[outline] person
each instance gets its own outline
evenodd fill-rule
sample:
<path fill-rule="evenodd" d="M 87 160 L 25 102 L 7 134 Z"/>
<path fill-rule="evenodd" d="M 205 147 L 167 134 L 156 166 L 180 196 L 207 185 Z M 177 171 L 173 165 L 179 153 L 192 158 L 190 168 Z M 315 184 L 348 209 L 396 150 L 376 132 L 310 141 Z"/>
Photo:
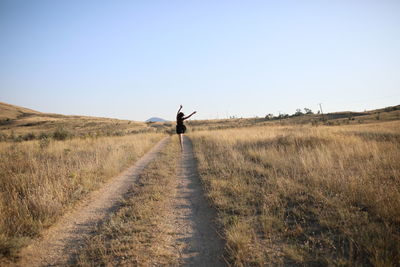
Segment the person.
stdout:
<path fill-rule="evenodd" d="M 184 120 L 188 119 L 197 112 L 195 111 L 193 112 L 188 116 L 186 118 L 183 112 L 181 112 L 182 106 L 181 104 L 180 107 L 177 113 L 177 118 L 176 133 L 178 134 L 181 148 L 181 151 L 183 151 L 183 134 L 184 134 L 186 130 L 186 126 L 184 124 Z"/>

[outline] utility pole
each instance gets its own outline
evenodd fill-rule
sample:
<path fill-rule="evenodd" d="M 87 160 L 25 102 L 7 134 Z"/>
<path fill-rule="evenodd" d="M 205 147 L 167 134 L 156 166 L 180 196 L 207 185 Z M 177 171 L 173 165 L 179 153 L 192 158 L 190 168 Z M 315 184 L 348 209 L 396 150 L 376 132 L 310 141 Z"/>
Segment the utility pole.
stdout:
<path fill-rule="evenodd" d="M 325 121 L 325 120 L 322 108 L 322 103 L 319 103 L 320 111 L 321 112 L 323 121 Z"/>

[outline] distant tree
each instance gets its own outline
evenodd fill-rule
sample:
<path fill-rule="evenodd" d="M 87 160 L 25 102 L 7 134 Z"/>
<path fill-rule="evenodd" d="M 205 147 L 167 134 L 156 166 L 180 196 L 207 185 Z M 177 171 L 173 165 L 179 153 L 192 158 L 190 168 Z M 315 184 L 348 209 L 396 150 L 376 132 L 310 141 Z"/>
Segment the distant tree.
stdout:
<path fill-rule="evenodd" d="M 273 114 L 269 113 L 271 114 L 267 114 L 265 117 L 266 120 L 270 120 L 273 119 L 274 115 L 273 117 Z"/>
<path fill-rule="evenodd" d="M 278 118 L 280 119 L 284 119 L 289 117 L 289 115 L 284 113 L 280 114 L 279 114 Z"/>
<path fill-rule="evenodd" d="M 308 108 L 304 108 L 305 114 L 314 114 L 312 110 Z"/>
<path fill-rule="evenodd" d="M 304 115 L 302 111 L 300 110 L 302 109 L 296 109 L 296 111 L 294 115 L 295 116 L 299 116 Z"/>
<path fill-rule="evenodd" d="M 398 106 L 392 106 L 384 108 L 384 111 L 388 112 L 398 110 L 400 109 L 400 105 L 396 105 Z"/>

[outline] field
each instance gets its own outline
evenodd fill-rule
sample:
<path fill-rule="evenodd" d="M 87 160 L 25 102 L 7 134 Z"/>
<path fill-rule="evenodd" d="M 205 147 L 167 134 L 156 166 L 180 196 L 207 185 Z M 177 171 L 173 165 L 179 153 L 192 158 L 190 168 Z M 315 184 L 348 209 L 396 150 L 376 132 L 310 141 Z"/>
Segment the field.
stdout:
<path fill-rule="evenodd" d="M 225 246 L 224 260 L 234 266 L 294 265 L 375 266 L 398 266 L 400 261 L 400 110 L 398 106 L 362 113 L 343 112 L 325 115 L 313 114 L 280 118 L 259 118 L 188 121 L 188 136 L 193 143 L 201 185 L 210 204 L 217 211 L 216 226 Z M 80 200 L 134 163 L 161 139 L 174 131 L 172 123 L 145 123 L 102 118 L 48 114 L 0 103 L 0 263 L 18 260 L 20 250 L 57 222 L 65 214 L 75 209 Z M 188 261 L 181 257 L 192 241 L 176 238 L 178 231 L 172 222 L 180 215 L 174 207 L 183 192 L 179 185 L 178 165 L 183 161 L 175 137 L 143 172 L 119 205 L 92 234 L 80 251 L 74 263 L 82 266 L 127 264 L 142 265 L 177 265 Z M 197 217 L 185 218 L 196 228 Z M 188 212 L 195 210 L 198 206 L 192 206 Z"/>
<path fill-rule="evenodd" d="M 199 169 L 208 197 L 218 211 L 218 221 L 223 227 L 227 254 L 231 263 L 238 266 L 275 264 L 326 265 L 355 265 L 394 266 L 400 263 L 400 123 L 396 121 L 387 123 L 341 126 L 290 126 L 256 127 L 192 133 L 191 137 L 194 143 L 199 165 Z"/>
<path fill-rule="evenodd" d="M 13 257 L 19 248 L 27 244 L 31 238 L 38 236 L 42 230 L 52 224 L 79 200 L 89 192 L 96 189 L 106 180 L 119 173 L 134 162 L 162 138 L 162 134 L 148 133 L 117 137 L 81 138 L 70 139 L 63 141 L 45 140 L 37 140 L 22 142 L 0 142 L 0 229 L 0 255 Z"/>
<path fill-rule="evenodd" d="M 210 131 L 258 126 L 306 125 L 321 126 L 360 125 L 359 124 L 371 123 L 400 120 L 400 105 L 380 109 L 362 112 L 339 112 L 324 114 L 310 114 L 294 115 L 282 114 L 279 116 L 267 117 L 243 118 L 215 119 L 209 120 L 201 120 L 187 121 L 188 127 L 191 132 L 200 131 Z"/>
<path fill-rule="evenodd" d="M 142 133 L 162 133 L 171 128 L 172 124 L 167 122 L 162 124 L 158 123 L 148 123 L 126 120 L 84 116 L 69 116 L 65 115 L 44 113 L 0 102 L 0 141 L 17 141 L 17 142 L 50 138 L 61 140 L 78 137 L 122 136 L 124 135 Z"/>

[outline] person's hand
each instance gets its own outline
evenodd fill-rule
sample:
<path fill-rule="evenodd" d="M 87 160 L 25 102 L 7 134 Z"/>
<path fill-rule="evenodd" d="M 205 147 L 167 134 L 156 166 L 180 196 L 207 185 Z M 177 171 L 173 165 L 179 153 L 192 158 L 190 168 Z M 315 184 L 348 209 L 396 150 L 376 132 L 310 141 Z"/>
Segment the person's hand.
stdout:
<path fill-rule="evenodd" d="M 196 111 L 194 111 L 193 114 L 196 114 Z"/>
<path fill-rule="evenodd" d="M 181 108 L 184 106 L 180 105 L 180 109 Z"/>

